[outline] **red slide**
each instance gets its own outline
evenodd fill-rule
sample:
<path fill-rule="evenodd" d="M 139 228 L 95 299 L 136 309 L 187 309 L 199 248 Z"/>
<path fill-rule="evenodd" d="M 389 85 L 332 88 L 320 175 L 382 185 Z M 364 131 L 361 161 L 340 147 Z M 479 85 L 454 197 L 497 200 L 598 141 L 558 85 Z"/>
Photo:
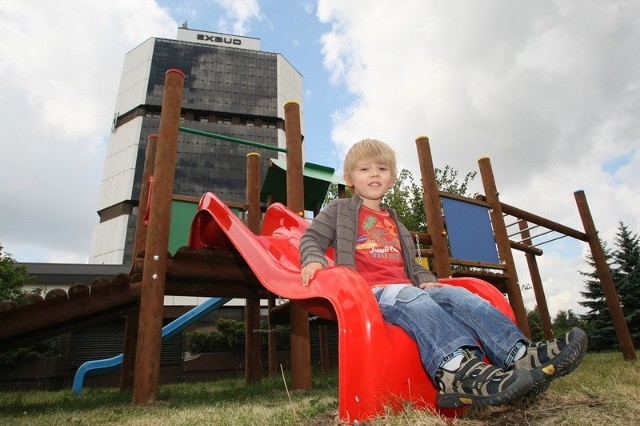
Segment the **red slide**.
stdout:
<path fill-rule="evenodd" d="M 432 410 L 447 416 L 455 416 L 462 413 L 461 409 L 438 409 L 435 404 L 437 391 L 422 367 L 415 342 L 398 327 L 384 322 L 369 286 L 356 272 L 348 268 L 332 266 L 319 271 L 307 288 L 301 285 L 298 249 L 300 237 L 308 225 L 306 221 L 278 202 L 269 207 L 263 220 L 261 236 L 254 235 L 234 213 L 212 193 L 207 193 L 202 198 L 191 228 L 189 246 L 195 250 L 205 247 L 238 251 L 266 289 L 282 297 L 294 301 L 314 315 L 337 321 L 339 334 L 339 419 L 351 422 L 364 420 L 383 414 L 386 409 L 400 410 L 409 403 L 414 407 Z M 440 280 L 446 283 L 463 286 L 485 298 L 514 320 L 513 312 L 502 294 L 490 284 L 476 278 L 454 278 Z"/>

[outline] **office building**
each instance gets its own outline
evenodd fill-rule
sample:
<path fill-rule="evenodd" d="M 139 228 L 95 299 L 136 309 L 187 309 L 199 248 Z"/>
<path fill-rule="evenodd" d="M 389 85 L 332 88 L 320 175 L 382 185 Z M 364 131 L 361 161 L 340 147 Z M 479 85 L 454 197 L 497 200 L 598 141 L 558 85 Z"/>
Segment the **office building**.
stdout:
<path fill-rule="evenodd" d="M 179 69 L 185 73 L 181 126 L 248 140 L 271 146 L 285 147 L 284 122 L 284 104 L 289 101 L 298 101 L 303 118 L 302 97 L 302 76 L 281 54 L 261 51 L 260 39 L 179 28 L 176 40 L 157 38 L 150 38 L 126 54 L 119 87 L 98 202 L 99 221 L 92 236 L 89 263 L 128 264 L 131 260 L 147 137 L 158 132 L 164 80 L 167 69 Z M 246 156 L 249 152 L 260 152 L 262 176 L 266 175 L 269 159 L 284 155 L 274 151 L 182 132 L 179 137 L 175 175 L 174 194 L 197 198 L 211 190 L 226 202 L 245 202 Z"/>

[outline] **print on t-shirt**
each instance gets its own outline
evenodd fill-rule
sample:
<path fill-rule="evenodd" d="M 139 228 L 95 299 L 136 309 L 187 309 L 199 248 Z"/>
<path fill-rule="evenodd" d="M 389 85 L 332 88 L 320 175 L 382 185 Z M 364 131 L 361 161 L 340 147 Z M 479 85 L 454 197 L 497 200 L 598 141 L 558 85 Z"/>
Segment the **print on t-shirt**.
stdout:
<path fill-rule="evenodd" d="M 356 249 L 363 254 L 378 259 L 400 259 L 399 240 L 397 231 L 395 225 L 388 214 L 375 214 L 372 212 L 365 212 L 358 238 Z"/>
<path fill-rule="evenodd" d="M 402 257 L 399 233 L 395 223 L 387 211 L 379 212 L 363 207 L 359 214 L 358 237 L 356 243 L 356 252 L 355 259 L 356 269 L 370 285 L 376 285 L 390 283 L 409 283 L 410 281 L 406 274 Z"/>

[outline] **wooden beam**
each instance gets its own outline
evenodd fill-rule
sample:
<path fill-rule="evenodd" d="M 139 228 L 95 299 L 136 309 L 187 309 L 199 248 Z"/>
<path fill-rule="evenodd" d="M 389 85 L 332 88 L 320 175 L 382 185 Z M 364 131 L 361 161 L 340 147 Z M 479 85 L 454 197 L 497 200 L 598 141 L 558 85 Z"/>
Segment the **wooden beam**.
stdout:
<path fill-rule="evenodd" d="M 440 278 L 446 278 L 451 276 L 451 266 L 449 260 L 449 254 L 444 223 L 442 216 L 440 197 L 440 193 L 437 187 L 432 157 L 430 149 L 429 140 L 425 135 L 416 139 L 415 143 L 417 148 L 423 189 L 423 203 L 428 230 L 432 244 L 434 267 L 436 275 Z"/>
<path fill-rule="evenodd" d="M 34 343 L 47 337 L 58 335 L 85 328 L 101 322 L 135 312 L 140 301 L 140 286 L 133 285 L 111 289 L 108 293 L 71 300 L 55 305 L 55 315 L 52 311 L 52 306 L 44 301 L 40 303 L 18 307 L 4 312 L 0 315 L 2 326 L 0 330 L 0 347 L 5 350 Z"/>
<path fill-rule="evenodd" d="M 260 321 L 260 298 L 256 296 L 246 298 L 245 311 L 244 310 L 245 322 L 245 383 L 257 383 L 261 378 L 262 373 L 261 362 L 261 346 Z M 261 218 L 260 203 L 260 154 L 253 152 L 247 155 L 247 160 L 246 199 L 248 207 L 247 214 L 247 227 L 255 234 L 259 234 Z"/>
<path fill-rule="evenodd" d="M 175 174 L 175 168 L 185 74 L 178 70 L 171 69 L 166 71 L 158 135 L 158 148 L 155 167 L 153 192 L 151 198 L 150 214 L 145 252 L 135 366 L 135 373 L 132 400 L 133 404 L 147 404 L 157 401 L 159 389 L 161 336 L 163 312 L 166 266 L 172 198 Z"/>
<path fill-rule="evenodd" d="M 596 270 L 602 286 L 606 301 L 623 357 L 626 361 L 635 361 L 637 358 L 634 347 L 615 287 L 609 267 L 587 202 L 586 197 L 583 191 L 576 191 L 574 195 L 588 240 Z"/>
<path fill-rule="evenodd" d="M 533 254 L 525 253 L 525 256 L 528 266 L 536 300 L 538 313 L 541 321 L 543 332 L 546 340 L 550 340 L 555 337 L 549 312 L 545 294 L 536 258 Z M 530 245 L 531 238 L 527 221 L 524 220 L 517 222 L 525 245 Z"/>
<path fill-rule="evenodd" d="M 549 229 L 572 237 L 582 241 L 587 242 L 588 238 L 586 234 L 569 227 L 529 212 L 510 205 L 506 203 L 501 203 L 500 205 L 503 213 L 516 217 Z M 486 199 L 486 196 L 482 196 L 481 199 Z"/>
<path fill-rule="evenodd" d="M 141 184 L 141 189 L 136 220 L 136 228 L 134 240 L 133 258 L 135 259 L 138 255 L 146 247 L 146 234 L 148 222 L 147 209 L 149 205 L 150 189 L 154 171 L 157 149 L 158 138 L 157 134 L 152 134 L 147 137 L 147 144 L 145 150 L 145 159 Z M 139 309 L 126 317 L 126 321 L 123 348 L 123 360 L 120 373 L 120 387 L 124 390 L 129 390 L 133 389 L 133 381 L 135 365 L 135 356 L 137 345 L 137 340 L 139 316 Z"/>
<path fill-rule="evenodd" d="M 491 164 L 489 158 L 483 157 L 478 160 L 480 172 L 487 201 L 493 206 L 490 210 L 491 221 L 493 226 L 494 234 L 500 257 L 507 267 L 507 292 L 510 302 L 515 314 L 518 326 L 525 335 L 530 338 L 531 334 L 527 318 L 514 261 L 508 236 L 506 231 L 506 227 Z"/>
<path fill-rule="evenodd" d="M 286 175 L 287 191 L 287 205 L 291 210 L 304 216 L 304 199 L 302 153 L 302 141 L 299 104 L 295 102 L 287 102 L 285 106 L 285 130 L 287 149 L 287 171 Z M 311 389 L 311 361 L 309 333 L 308 313 L 298 305 L 294 303 L 291 308 L 290 314 L 291 324 L 291 364 L 292 386 L 294 390 Z M 297 285 L 295 282 L 290 285 Z"/>

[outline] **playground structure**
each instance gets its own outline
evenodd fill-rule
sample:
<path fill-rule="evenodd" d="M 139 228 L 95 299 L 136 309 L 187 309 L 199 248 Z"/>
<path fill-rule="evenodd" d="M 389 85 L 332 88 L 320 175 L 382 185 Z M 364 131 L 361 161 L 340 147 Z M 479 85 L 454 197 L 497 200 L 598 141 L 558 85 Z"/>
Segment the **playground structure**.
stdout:
<path fill-rule="evenodd" d="M 302 142 L 298 104 L 285 104 L 286 168 L 286 200 L 288 208 L 273 204 L 261 222 L 259 163 L 254 153 L 247 156 L 247 219 L 245 227 L 215 196 L 205 195 L 193 224 L 190 244 L 172 255 L 166 252 L 176 153 L 181 110 L 183 73 L 169 69 L 166 76 L 159 132 L 149 138 L 146 156 L 134 251 L 135 260 L 130 276 L 121 277 L 109 285 L 108 297 L 118 300 L 111 315 L 128 315 L 121 371 L 121 387 L 133 388 L 133 402 L 137 404 L 151 403 L 158 399 L 160 342 L 162 337 L 162 310 L 164 294 L 194 295 L 218 297 L 238 297 L 246 299 L 246 330 L 259 328 L 259 300 L 271 297 L 271 292 L 292 300 L 289 315 L 292 332 L 291 353 L 291 378 L 294 389 L 308 389 L 311 385 L 308 320 L 310 311 L 324 318 L 338 319 L 340 330 L 340 362 L 339 416 L 346 420 L 360 420 L 383 413 L 385 399 L 397 408 L 402 400 L 433 404 L 435 392 L 432 385 L 420 377 L 415 346 L 401 330 L 382 324 L 380 333 L 398 345 L 398 360 L 380 360 L 379 355 L 365 349 L 373 340 L 363 340 L 363 327 L 379 319 L 345 322 L 349 300 L 367 305 L 360 316 L 369 316 L 377 308 L 364 300 L 373 301 L 371 294 L 363 291 L 354 273 L 337 268 L 328 268 L 319 273 L 316 282 L 303 294 L 297 276 L 295 230 L 300 233 L 304 225 L 300 217 L 305 208 L 303 191 Z M 510 307 L 501 307 L 507 315 L 512 308 L 517 325 L 527 334 L 528 327 L 511 249 L 525 252 L 546 336 L 551 336 L 552 331 L 535 257 L 543 253 L 531 243 L 530 224 L 542 226 L 589 243 L 605 293 L 623 355 L 627 359 L 635 359 L 633 348 L 584 194 L 577 191 L 575 195 L 585 229 L 583 233 L 505 204 L 499 201 L 488 158 L 479 160 L 486 198 L 473 200 L 442 193 L 436 189 L 428 138 L 422 137 L 416 140 L 424 189 L 424 202 L 429 234 L 418 236 L 428 249 L 422 251 L 432 259 L 438 277 L 476 276 L 492 283 L 499 292 L 473 278 L 453 282 L 468 285 L 476 291 L 496 294 L 508 293 Z M 491 218 L 493 245 L 497 260 L 458 258 L 450 237 L 456 227 L 448 215 L 446 226 L 440 208 L 445 198 L 480 207 Z M 8 309 L 0 314 L 15 329 L 0 336 L 0 342 L 14 342 L 22 327 L 22 343 L 32 337 L 55 334 L 58 326 L 43 318 L 26 332 Z M 256 335 L 246 333 L 245 378 L 248 383 L 259 380 L 261 373 Z M 389 362 L 408 364 L 409 371 L 392 370 L 393 383 L 383 383 L 379 374 L 364 366 Z M 346 299 L 334 298 L 325 283 L 344 281 L 358 290 Z M 503 214 L 515 216 L 522 242 L 511 242 Z M 279 259 L 279 267 L 274 269 L 267 264 L 274 258 Z M 102 304 L 95 304 L 93 313 L 105 311 Z M 285 274 L 273 282 L 271 275 Z M 42 312 L 52 312 L 52 302 Z M 115 287 L 123 289 L 123 296 L 115 291 Z M 360 364 L 353 361 L 371 357 Z"/>
<path fill-rule="evenodd" d="M 517 323 L 525 333 L 530 335 L 508 237 L 502 215 L 502 208 L 489 163 L 481 159 L 481 167 L 487 199 L 486 205 L 491 213 L 496 243 L 503 262 L 491 265 L 479 261 L 468 265 L 481 268 L 494 266 L 506 271 L 502 275 L 510 303 L 514 310 Z M 603 254 L 583 192 L 577 192 L 576 197 L 586 233 L 571 232 L 590 244 L 599 274 L 605 291 L 625 360 L 635 358 L 633 347 L 606 263 L 597 261 Z M 287 145 L 287 178 L 286 199 L 289 209 L 302 216 L 304 209 L 304 200 L 302 184 L 302 171 L 301 138 L 298 104 L 288 102 L 285 106 L 285 130 Z M 292 331 L 292 358 L 291 362 L 293 387 L 297 389 L 304 389 L 310 387 L 310 375 L 308 335 L 308 313 L 300 306 L 305 304 L 294 298 L 297 303 L 290 304 L 290 315 Z M 177 134 L 180 116 L 181 84 L 179 80 L 185 78 L 181 73 L 168 71 L 159 134 L 160 142 L 166 138 L 165 147 L 176 150 L 169 145 L 177 143 Z M 438 216 L 441 221 L 439 192 L 435 188 L 435 179 L 433 175 L 433 163 L 430 157 L 428 139 L 423 137 L 416 141 L 420 158 L 424 184 L 424 197 L 428 226 L 432 227 Z M 138 336 L 138 345 L 136 369 L 136 379 L 134 383 L 134 403 L 142 403 L 157 399 L 157 384 L 153 380 L 156 375 L 152 372 L 137 379 L 141 370 L 156 364 L 157 353 L 150 359 L 150 345 L 140 345 L 141 330 Z M 143 312 L 147 310 L 146 318 L 152 318 L 154 309 L 161 308 L 161 294 L 157 280 L 162 277 L 146 266 L 155 264 L 148 259 L 155 258 L 157 263 L 167 241 L 154 248 L 147 240 L 144 266 L 143 289 L 154 284 L 159 295 L 155 300 L 156 306 L 141 304 L 140 325 L 144 324 Z M 451 264 L 458 262 L 449 256 L 446 244 L 444 224 L 429 231 L 436 272 L 441 277 L 451 276 Z M 259 205 L 251 209 L 251 189 L 256 185 L 248 181 L 247 198 L 249 202 L 249 228 L 255 233 L 259 223 Z M 529 244 L 519 243 L 528 248 L 527 254 L 537 253 Z M 526 214 L 526 218 L 533 222 L 538 219 L 535 215 Z M 152 229 L 154 221 L 150 220 L 148 233 L 161 231 Z M 353 416 L 340 408 L 341 418 Z M 145 363 L 141 362 L 139 356 L 146 349 Z M 367 412 L 358 412 L 365 416 L 374 414 L 375 410 Z M 543 221 L 545 226 L 557 226 L 550 221 Z M 249 254 L 242 254 L 244 260 L 251 262 Z M 248 319 L 252 316 L 247 304 Z M 300 285 L 290 280 L 290 286 Z M 349 403 L 341 398 L 339 404 Z M 570 231 L 565 226 L 559 231 Z M 309 296 L 313 301 L 320 296 Z M 168 152 L 163 158 L 172 158 Z M 174 165 L 165 165 L 169 171 Z M 526 235 L 526 227 L 520 230 Z M 151 201 L 156 202 L 156 193 Z M 257 276 L 259 271 L 252 267 Z M 162 212 L 155 212 L 161 218 Z M 170 192 L 165 195 L 169 199 Z M 250 370 L 249 362 L 246 369 Z"/>
<path fill-rule="evenodd" d="M 320 318 L 337 322 L 339 341 L 339 418 L 350 421 L 363 420 L 382 414 L 386 408 L 400 410 L 407 401 L 415 407 L 434 409 L 447 416 L 459 415 L 464 409 L 439 409 L 436 404 L 437 391 L 423 369 L 415 342 L 400 328 L 384 321 L 368 284 L 354 271 L 345 267 L 328 267 L 318 272 L 308 287 L 302 286 L 299 281 L 300 267 L 298 251 L 299 240 L 309 223 L 278 202 L 269 206 L 264 217 L 260 234 L 256 235 L 213 194 L 209 193 L 203 196 L 191 230 L 189 246 L 194 249 L 212 248 L 237 251 L 247 262 L 260 281 L 268 290 L 293 301 L 311 314 Z M 493 286 L 476 278 L 444 278 L 441 282 L 464 287 L 489 301 L 511 319 L 515 320 L 510 306 L 502 294 Z M 394 347 L 393 351 L 380 350 Z"/>

